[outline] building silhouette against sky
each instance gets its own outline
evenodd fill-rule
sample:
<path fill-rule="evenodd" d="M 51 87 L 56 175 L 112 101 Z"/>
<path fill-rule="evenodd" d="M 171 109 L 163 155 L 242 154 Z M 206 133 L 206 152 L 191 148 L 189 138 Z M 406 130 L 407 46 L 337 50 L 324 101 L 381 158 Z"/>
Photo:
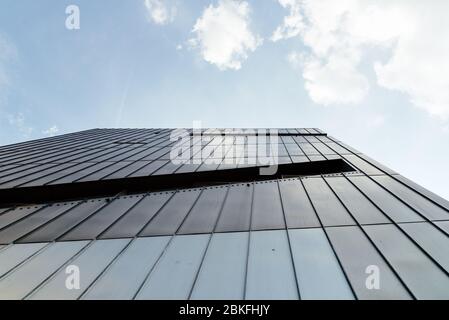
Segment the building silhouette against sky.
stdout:
<path fill-rule="evenodd" d="M 368 299 L 449 299 L 449 202 L 427 190 L 318 129 L 278 129 L 276 139 L 260 131 L 205 131 L 198 141 L 193 130 L 182 130 L 175 136 L 173 129 L 95 129 L 0 147 L 0 299 Z M 260 152 L 274 146 L 276 150 L 276 170 L 272 175 L 261 174 Z M 79 270 L 79 289 L 67 288 L 67 279 L 74 267 Z M 181 162 L 173 160 L 175 146 L 190 156 Z"/>

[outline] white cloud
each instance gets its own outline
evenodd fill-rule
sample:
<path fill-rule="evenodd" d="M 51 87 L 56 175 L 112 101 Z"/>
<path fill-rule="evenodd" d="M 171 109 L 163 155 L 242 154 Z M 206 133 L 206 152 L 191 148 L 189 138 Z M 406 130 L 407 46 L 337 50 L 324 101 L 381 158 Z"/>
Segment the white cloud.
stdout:
<path fill-rule="evenodd" d="M 247 59 L 249 52 L 253 52 L 262 42 L 261 38 L 251 32 L 249 25 L 250 7 L 246 1 L 232 0 L 220 0 L 216 7 L 211 5 L 205 9 L 201 17 L 197 19 L 192 31 L 196 36 L 188 41 L 190 47 L 198 47 L 204 60 L 215 65 L 221 70 L 232 69 L 236 70 L 240 69 L 243 61 Z"/>
<path fill-rule="evenodd" d="M 322 104 L 347 103 L 358 103 L 365 97 L 369 87 L 367 78 L 360 66 L 372 48 L 381 48 L 390 50 L 392 56 L 385 62 L 375 62 L 373 66 L 378 85 L 393 90 L 398 90 L 408 95 L 414 105 L 444 119 L 449 119 L 449 17 L 449 0 L 435 0 L 430 3 L 417 0 L 399 0 L 395 1 L 379 0 L 316 0 L 312 1 L 302 0 L 278 0 L 282 6 L 289 9 L 289 14 L 282 25 L 275 30 L 272 37 L 273 40 L 286 39 L 297 34 L 301 39 L 308 51 L 302 53 L 303 58 L 300 64 L 306 88 L 312 100 Z M 297 60 L 293 65 L 298 66 Z"/>
<path fill-rule="evenodd" d="M 145 0 L 144 3 L 147 10 L 149 19 L 154 23 L 159 25 L 163 25 L 173 21 L 176 14 L 176 7 L 173 5 L 169 6 L 166 1 L 162 0 Z"/>
<path fill-rule="evenodd" d="M 55 125 L 54 125 L 49 128 L 41 132 L 45 135 L 48 136 L 54 136 L 58 134 L 59 130 L 59 128 Z"/>
<path fill-rule="evenodd" d="M 303 77 L 305 81 L 305 87 L 313 101 L 319 104 L 325 105 L 340 104 L 352 104 L 357 103 L 363 99 L 369 90 L 369 83 L 365 76 L 358 72 L 354 66 L 353 62 L 345 57 L 333 56 L 330 57 L 324 62 L 314 56 L 304 60 L 302 66 Z"/>
<path fill-rule="evenodd" d="M 289 8 L 290 14 L 284 18 L 283 24 L 276 29 L 273 34 L 271 38 L 272 41 L 277 41 L 283 39 L 287 39 L 298 35 L 304 27 L 303 18 L 300 12 L 300 6 L 299 1 L 293 0 L 278 0 L 282 7 Z"/>

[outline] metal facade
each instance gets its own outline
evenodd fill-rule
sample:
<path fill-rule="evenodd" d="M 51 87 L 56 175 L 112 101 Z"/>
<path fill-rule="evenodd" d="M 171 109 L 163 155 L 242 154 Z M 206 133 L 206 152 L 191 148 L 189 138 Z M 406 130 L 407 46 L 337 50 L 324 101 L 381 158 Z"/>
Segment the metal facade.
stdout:
<path fill-rule="evenodd" d="M 28 203 L 25 197 L 21 203 L 0 207 L 0 299 L 449 299 L 449 202 L 396 173 L 318 129 L 281 129 L 278 146 L 281 165 L 292 166 L 303 163 L 323 164 L 339 158 L 353 169 L 329 174 L 293 175 L 234 182 L 237 170 L 257 166 L 247 160 L 253 157 L 261 143 L 252 144 L 238 136 L 214 136 L 201 146 L 210 157 L 219 157 L 215 164 L 172 164 L 169 154 L 175 142 L 170 140 L 171 129 L 95 129 L 76 133 L 0 147 L 0 189 L 9 192 L 35 190 L 53 185 L 60 188 L 102 182 L 104 187 L 110 181 L 132 182 L 134 178 L 168 177 L 207 176 L 219 171 L 234 173 L 227 183 L 159 190 L 153 184 L 147 192 L 131 192 L 125 189 L 116 194 L 79 198 L 67 193 L 67 201 Z M 68 265 L 77 265 L 81 272 L 81 289 L 69 291 L 65 286 Z M 380 273 L 379 289 L 370 289 L 367 285 L 368 266 L 376 266 Z M 226 155 L 232 154 L 236 164 L 225 163 Z M 212 152 L 223 146 L 226 154 Z"/>

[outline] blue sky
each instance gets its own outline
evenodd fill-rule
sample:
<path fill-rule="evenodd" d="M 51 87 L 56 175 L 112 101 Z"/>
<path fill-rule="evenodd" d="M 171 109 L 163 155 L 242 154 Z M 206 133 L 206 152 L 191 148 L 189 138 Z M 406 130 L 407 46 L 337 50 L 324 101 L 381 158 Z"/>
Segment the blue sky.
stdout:
<path fill-rule="evenodd" d="M 333 1 L 273 0 L 202 0 L 194 1 L 168 0 L 102 1 L 1 0 L 0 8 L 0 143 L 5 144 L 96 127 L 191 127 L 194 120 L 201 120 L 204 127 L 318 127 L 446 198 L 449 198 L 449 142 L 449 2 L 444 0 L 428 2 L 405 0 L 390 1 L 352 0 Z M 80 11 L 80 30 L 66 29 L 66 7 L 76 4 Z"/>

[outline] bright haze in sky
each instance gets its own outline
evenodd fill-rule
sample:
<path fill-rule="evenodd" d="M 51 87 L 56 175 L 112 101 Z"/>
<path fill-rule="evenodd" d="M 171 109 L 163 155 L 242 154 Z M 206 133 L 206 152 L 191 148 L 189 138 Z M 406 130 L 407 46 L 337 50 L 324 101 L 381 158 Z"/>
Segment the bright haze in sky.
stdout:
<path fill-rule="evenodd" d="M 444 197 L 449 198 L 449 56 L 449 0 L 389 0 L 209 0 L 191 1 L 171 0 L 31 1 L 1 0 L 0 8 L 0 143 L 5 144 L 97 127 L 191 127 L 194 121 L 201 121 L 204 127 L 318 127 Z M 69 29 L 66 23 L 72 11 L 65 12 L 73 4 L 79 9 L 79 28 Z"/>

